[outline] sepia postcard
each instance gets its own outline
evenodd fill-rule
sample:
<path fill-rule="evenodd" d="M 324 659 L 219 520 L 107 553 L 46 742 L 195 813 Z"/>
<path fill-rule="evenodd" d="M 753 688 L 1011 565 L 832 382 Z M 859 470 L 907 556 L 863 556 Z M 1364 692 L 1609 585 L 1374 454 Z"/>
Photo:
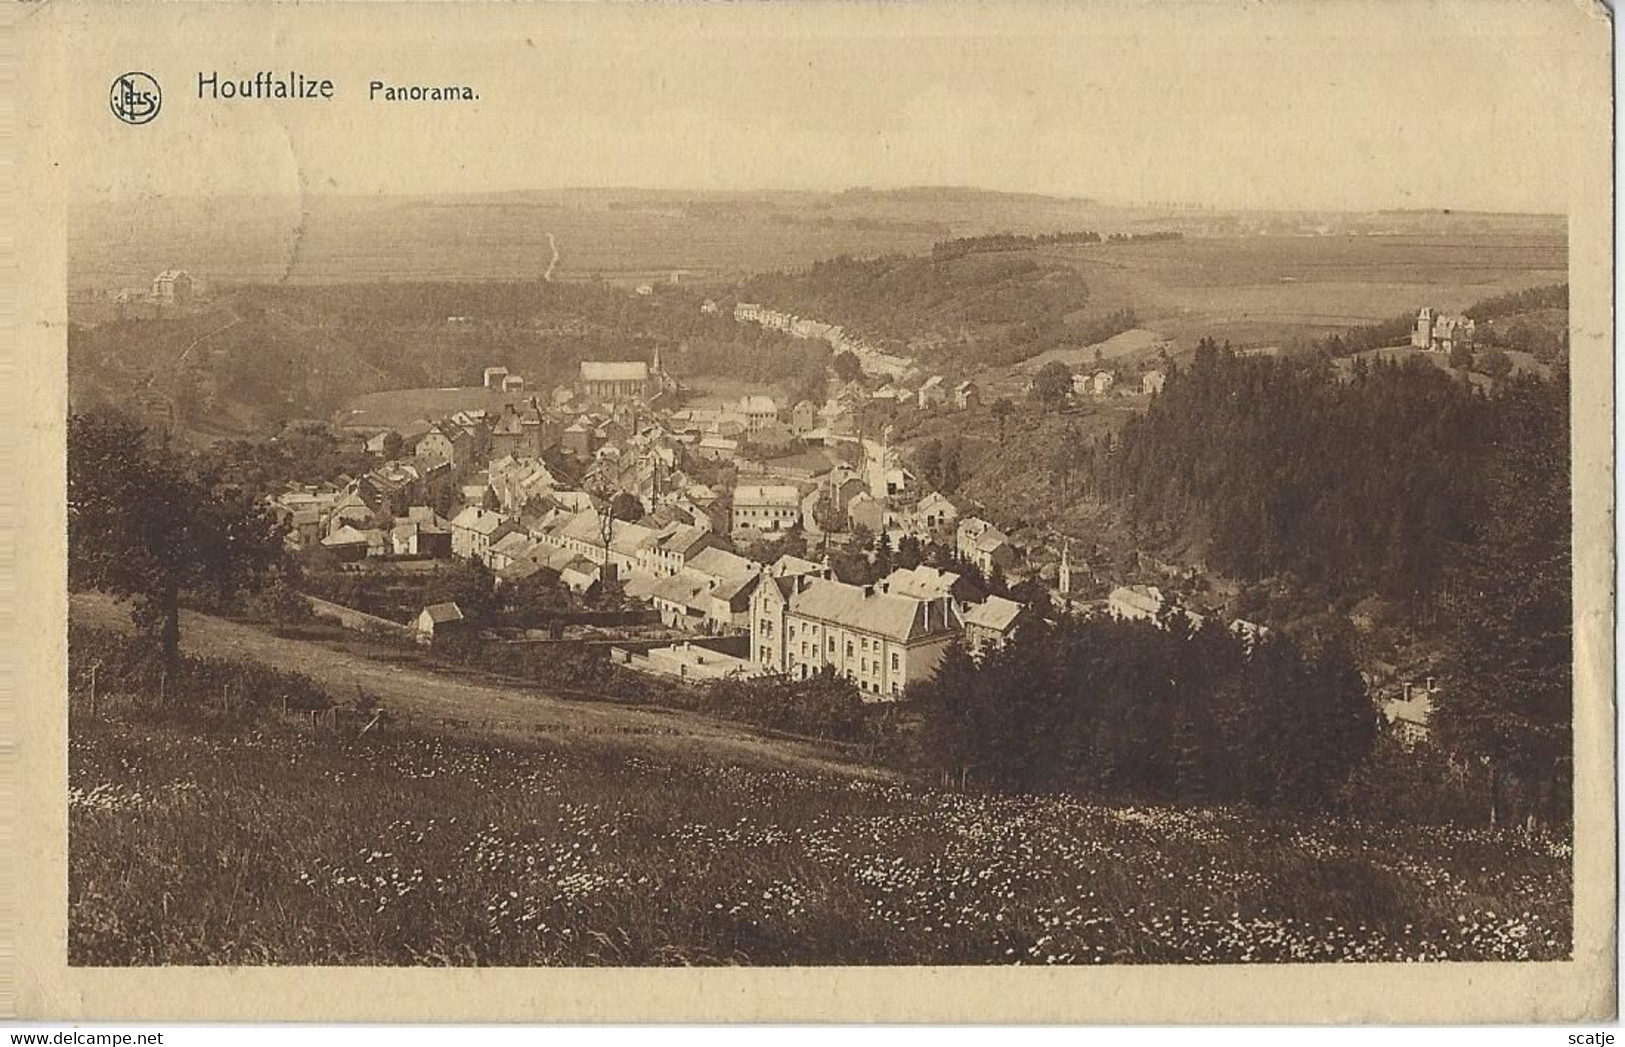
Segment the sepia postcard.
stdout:
<path fill-rule="evenodd" d="M 1615 998 L 1612 19 L 1600 4 L 1549 1 L 1070 3 L 23 4 L 17 98 L 17 706 L 9 715 L 14 1014 L 41 1021 L 1567 1022 L 1611 1017 Z"/>

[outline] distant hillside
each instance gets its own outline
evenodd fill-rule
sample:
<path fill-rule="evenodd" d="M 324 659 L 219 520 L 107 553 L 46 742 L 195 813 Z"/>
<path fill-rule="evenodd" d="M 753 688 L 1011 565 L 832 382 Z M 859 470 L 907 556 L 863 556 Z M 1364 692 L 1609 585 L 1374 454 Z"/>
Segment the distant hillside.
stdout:
<path fill-rule="evenodd" d="M 623 189 L 569 189 L 421 197 L 311 195 L 268 197 L 170 198 L 99 203 L 76 207 L 68 217 L 69 287 L 94 290 L 146 285 L 162 268 L 181 267 L 214 283 L 536 279 L 548 269 L 558 248 L 555 282 L 589 281 L 599 276 L 624 284 L 670 279 L 732 282 L 753 272 L 798 267 L 843 254 L 861 257 L 927 252 L 935 242 L 957 237 L 1092 229 L 1106 233 L 1172 229 L 1189 237 L 1323 234 L 1561 239 L 1565 228 L 1560 216 L 1442 214 L 1437 212 L 1366 214 L 1222 211 L 1131 205 L 947 187 L 896 190 L 712 192 Z"/>
<path fill-rule="evenodd" d="M 479 387 L 486 366 L 504 366 L 524 377 L 528 390 L 544 393 L 555 384 L 571 380 L 581 360 L 650 360 L 658 348 L 664 367 L 681 377 L 715 376 L 794 389 L 797 396 L 820 394 L 828 348 L 700 312 L 701 297 L 682 288 L 663 287 L 658 295 L 640 296 L 606 283 L 556 284 L 530 281 L 246 286 L 226 289 L 201 311 L 176 317 L 69 326 L 69 392 L 75 409 L 108 402 L 128 406 L 155 398 L 170 404 L 182 430 L 205 439 L 255 434 L 292 418 L 327 418 L 370 393 Z"/>
<path fill-rule="evenodd" d="M 208 311 L 173 319 L 120 321 L 91 327 L 69 327 L 69 397 L 76 409 L 99 403 L 127 404 L 144 395 L 168 400 L 181 427 L 207 437 L 251 432 L 278 421 L 323 415 L 354 392 L 386 387 L 396 376 L 339 332 L 305 325 L 234 299 Z"/>
<path fill-rule="evenodd" d="M 1091 310 L 1089 287 L 1075 267 L 1021 250 L 859 260 L 845 257 L 816 263 L 804 272 L 763 274 L 746 281 L 737 294 L 799 315 L 841 324 L 864 337 L 894 343 L 896 348 L 938 364 L 959 364 L 963 370 L 1013 363 L 1050 348 L 1066 345 L 1083 346 L 1132 325 L 1132 314 L 1118 316 L 1121 326 L 1101 325 L 1102 316 Z"/>
<path fill-rule="evenodd" d="M 974 371 L 1043 357 L 1090 358 L 1094 346 L 1134 327 L 1149 331 L 1176 358 L 1187 358 L 1201 338 L 1212 337 L 1248 349 L 1284 350 L 1369 327 L 1376 340 L 1355 349 L 1402 342 L 1418 307 L 1459 310 L 1490 301 L 1518 304 L 1531 288 L 1567 277 L 1567 249 L 1563 235 L 1356 236 L 1252 235 L 1162 238 L 1154 228 L 1141 229 L 1138 239 L 1084 239 L 1084 228 L 1026 236 L 1005 233 L 938 243 L 930 256 L 832 259 L 802 270 L 764 274 L 746 281 L 737 292 L 741 298 L 849 328 L 862 337 L 888 340 L 933 368 Z M 1507 327 L 1511 320 L 1501 311 L 1492 326 Z"/>

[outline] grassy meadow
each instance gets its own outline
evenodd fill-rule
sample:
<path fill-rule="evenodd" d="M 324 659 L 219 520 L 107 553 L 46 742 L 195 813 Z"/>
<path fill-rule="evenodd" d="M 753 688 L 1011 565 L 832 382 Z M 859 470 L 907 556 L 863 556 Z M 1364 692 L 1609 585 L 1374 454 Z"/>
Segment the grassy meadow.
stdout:
<path fill-rule="evenodd" d="M 1562 959 L 1571 953 L 1571 856 L 1566 845 L 1513 833 L 1263 817 L 1247 811 L 1104 806 L 1064 797 L 963 795 L 892 782 L 784 771 L 639 748 L 637 738 L 498 744 L 476 737 L 435 737 L 406 728 L 356 737 L 236 713 L 180 719 L 127 704 L 105 703 L 97 720 L 76 708 L 70 735 L 69 962 L 74 965 L 235 964 L 519 965 L 1088 964 Z"/>

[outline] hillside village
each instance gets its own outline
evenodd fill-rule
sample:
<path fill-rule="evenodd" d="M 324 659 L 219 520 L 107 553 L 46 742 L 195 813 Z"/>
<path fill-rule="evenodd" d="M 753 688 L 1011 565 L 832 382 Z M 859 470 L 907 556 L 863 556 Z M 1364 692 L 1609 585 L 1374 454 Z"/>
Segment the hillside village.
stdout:
<path fill-rule="evenodd" d="M 1124 330 L 1087 349 L 1049 349 L 1012 366 L 967 367 L 933 353 L 931 339 L 871 339 L 837 323 L 762 304 L 686 294 L 665 300 L 663 317 L 684 302 L 704 322 L 767 335 L 766 350 L 824 361 L 817 398 L 787 399 L 786 386 L 733 380 L 725 397 L 687 387 L 662 358 L 662 345 L 579 362 L 567 381 L 534 381 L 500 356 L 478 368 L 479 386 L 379 392 L 359 399 L 322 426 L 363 455 L 367 468 L 272 492 L 268 498 L 323 612 L 353 624 L 375 614 L 426 645 L 450 637 L 592 637 L 597 657 L 629 670 L 682 681 L 841 678 L 868 703 L 892 702 L 929 680 L 955 640 L 977 657 L 1008 642 L 1028 622 L 1066 611 L 1132 621 L 1219 621 L 1248 643 L 1269 632 L 1234 595 L 1215 596 L 1204 569 L 1053 511 L 1042 502 L 1043 479 L 1023 472 L 1020 508 L 989 496 L 1009 486 L 984 465 L 973 485 L 925 462 L 922 433 L 1004 435 L 1008 418 L 1024 433 L 1047 414 L 1065 416 L 1063 454 L 1078 455 L 1074 419 L 1106 441 L 1123 420 L 1145 411 L 1186 357 L 1150 330 Z M 1541 366 L 1514 348 L 1528 335 L 1428 305 L 1408 318 L 1353 330 L 1324 346 L 1346 380 L 1365 356 L 1415 355 L 1445 369 L 1499 357 L 1517 370 Z M 1438 683 L 1427 649 L 1366 659 L 1362 667 L 1374 707 L 1407 745 L 1425 739 Z M 211 305 L 206 281 L 173 268 L 117 296 L 123 317 L 174 316 Z M 501 613 L 440 598 L 424 582 L 462 564 L 487 572 Z M 161 430 L 177 421 L 162 397 L 144 389 L 133 404 L 140 418 Z M 357 589 L 331 583 L 335 573 L 388 596 L 347 608 Z M 444 319 L 447 331 L 474 331 L 478 318 L 460 313 Z M 549 614 L 526 612 L 541 591 Z M 1476 371 L 1467 376 L 1485 389 L 1494 379 Z M 1134 322 L 1127 312 L 1104 331 Z"/>
<path fill-rule="evenodd" d="M 1155 623 L 1174 612 L 1199 625 L 1213 608 L 1190 606 L 1145 578 L 1183 574 L 1148 557 L 1146 573 L 1114 582 L 1074 555 L 1073 541 L 1051 533 L 1020 547 L 1000 526 L 925 483 L 891 439 L 896 411 L 946 415 L 978 409 L 982 396 L 975 380 L 947 381 L 833 326 L 742 302 L 733 311 L 739 323 L 765 325 L 857 357 L 862 373 L 843 381 L 832 366 L 826 401 L 783 404 L 762 392 L 718 406 L 691 406 L 655 350 L 650 360 L 582 361 L 575 381 L 542 392 L 502 365 L 485 368 L 483 390 L 501 403 L 387 427 L 363 421 L 343 427 L 378 463 L 367 473 L 316 486 L 293 485 L 270 498 L 292 549 L 374 576 L 420 570 L 427 561 L 476 563 L 490 572 L 498 591 L 542 584 L 567 593 L 575 609 L 620 612 L 619 624 L 595 628 L 604 657 L 631 670 L 688 681 L 776 677 L 803 681 L 825 670 L 849 682 L 867 702 L 893 702 L 930 677 L 950 644 L 959 639 L 975 656 L 1005 643 L 1025 622 L 1058 608 Z M 1065 393 L 1078 399 L 1153 398 L 1166 380 L 1159 369 L 1119 384 L 1113 370 L 1082 368 Z M 1431 691 L 1400 680 L 1381 689 L 1380 708 L 1412 740 L 1425 736 Z M 451 602 L 418 609 L 411 627 L 419 642 L 479 631 L 490 625 Z M 1250 642 L 1269 630 L 1238 618 L 1228 627 Z"/>

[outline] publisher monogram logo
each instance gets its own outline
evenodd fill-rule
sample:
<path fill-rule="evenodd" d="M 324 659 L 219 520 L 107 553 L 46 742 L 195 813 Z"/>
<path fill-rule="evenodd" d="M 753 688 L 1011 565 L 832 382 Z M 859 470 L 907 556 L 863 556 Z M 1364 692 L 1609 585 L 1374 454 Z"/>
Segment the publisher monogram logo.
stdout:
<path fill-rule="evenodd" d="M 136 71 L 122 74 L 114 80 L 110 93 L 110 107 L 114 115 L 123 122 L 134 125 L 146 124 L 155 118 L 161 108 L 162 92 L 156 79 L 147 73 Z"/>

